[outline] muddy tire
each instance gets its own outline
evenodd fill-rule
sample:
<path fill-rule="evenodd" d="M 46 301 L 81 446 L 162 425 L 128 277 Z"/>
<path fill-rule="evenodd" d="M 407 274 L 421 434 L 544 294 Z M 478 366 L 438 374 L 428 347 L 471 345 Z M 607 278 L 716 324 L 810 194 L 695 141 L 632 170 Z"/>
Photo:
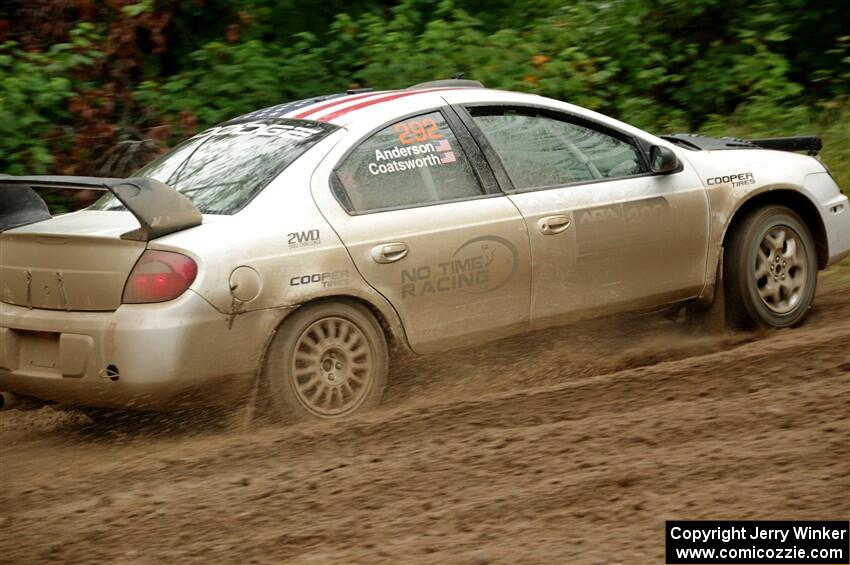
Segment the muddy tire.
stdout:
<path fill-rule="evenodd" d="M 803 220 L 792 210 L 784 206 L 772 205 L 754 210 L 736 227 L 727 242 L 724 257 L 724 287 L 726 294 L 726 316 L 730 326 L 737 328 L 770 327 L 787 327 L 799 324 L 810 307 L 815 293 L 817 274 L 816 248 L 810 231 Z"/>
<path fill-rule="evenodd" d="M 388 349 L 384 333 L 379 323 L 368 309 L 355 302 L 335 301 L 306 306 L 294 313 L 279 327 L 269 346 L 261 375 L 267 386 L 275 412 L 285 420 L 320 419 L 339 419 L 375 406 L 381 401 L 386 385 L 389 362 Z"/>

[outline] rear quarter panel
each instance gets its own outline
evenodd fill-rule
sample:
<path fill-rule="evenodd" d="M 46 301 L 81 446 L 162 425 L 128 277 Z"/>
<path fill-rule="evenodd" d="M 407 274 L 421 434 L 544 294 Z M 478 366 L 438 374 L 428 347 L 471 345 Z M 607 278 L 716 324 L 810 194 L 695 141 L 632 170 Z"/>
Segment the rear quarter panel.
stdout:
<path fill-rule="evenodd" d="M 232 316 L 263 309 L 280 309 L 279 321 L 301 304 L 324 298 L 346 296 L 365 301 L 377 308 L 397 339 L 404 343 L 402 327 L 392 307 L 362 279 L 353 264 L 346 248 L 315 205 L 310 190 L 310 179 L 318 163 L 347 133 L 341 129 L 318 144 L 288 167 L 260 193 L 246 208 L 234 215 L 219 218 L 216 222 L 151 241 L 150 247 L 187 253 L 199 263 L 199 274 L 191 289 L 220 311 Z M 238 300 L 231 292 L 230 283 L 232 271 L 241 266 L 251 267 L 260 277 L 259 295 L 249 300 Z"/>

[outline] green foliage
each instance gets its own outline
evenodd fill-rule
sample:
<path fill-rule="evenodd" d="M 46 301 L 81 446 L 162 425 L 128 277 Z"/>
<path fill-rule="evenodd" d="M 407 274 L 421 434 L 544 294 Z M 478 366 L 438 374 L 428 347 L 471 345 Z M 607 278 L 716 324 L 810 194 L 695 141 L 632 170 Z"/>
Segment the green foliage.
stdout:
<path fill-rule="evenodd" d="M 721 0 L 682 3 L 677 0 L 615 0 L 608 2 L 584 1 L 565 6 L 540 2 L 532 3 L 532 14 L 550 13 L 532 20 L 517 13 L 517 24 L 495 30 L 493 22 L 463 10 L 464 2 L 404 0 L 383 14 L 368 12 L 356 17 L 343 14 L 334 17 L 324 41 L 311 34 L 298 34 L 278 43 L 262 43 L 252 40 L 237 44 L 210 43 L 191 55 L 192 69 L 163 81 L 158 100 L 154 84 L 143 85 L 145 100 L 165 115 L 180 110 L 198 111 L 203 125 L 254 107 L 272 104 L 290 97 L 306 97 L 344 86 L 402 87 L 419 81 L 443 78 L 462 71 L 492 87 L 524 90 L 563 99 L 649 127 L 697 128 L 712 114 L 731 114 L 741 103 L 791 106 L 805 103 L 804 86 L 791 79 L 791 60 L 779 49 L 792 39 L 780 6 L 766 0 L 740 8 Z M 847 77 L 831 68 L 812 71 L 821 81 L 833 82 L 834 91 L 846 87 Z M 219 95 L 241 89 L 245 94 L 235 99 L 221 100 Z M 846 44 L 834 48 L 846 54 Z"/>
<path fill-rule="evenodd" d="M 121 7 L 121 12 L 130 17 L 137 17 L 144 13 L 153 13 L 155 8 L 153 0 L 141 0 L 141 1 Z"/>
<path fill-rule="evenodd" d="M 850 158 L 832 145 L 847 147 L 850 80 L 850 46 L 844 5 L 803 0 L 691 0 L 605 0 L 497 2 L 478 0 L 367 0 L 308 3 L 291 0 L 209 0 L 168 5 L 159 0 L 137 0 L 115 9 L 102 8 L 98 17 L 111 26 L 106 38 L 85 37 L 79 27 L 74 39 L 34 52 L 9 43 L 0 47 L 0 67 L 4 74 L 0 94 L 1 169 L 11 172 L 45 170 L 62 146 L 63 131 L 80 129 L 82 116 L 67 109 L 75 98 L 90 101 L 80 84 L 97 46 L 108 54 L 95 81 L 109 86 L 116 100 L 114 113 L 102 112 L 100 118 L 118 124 L 124 138 L 146 135 L 172 143 L 198 129 L 264 106 L 355 87 L 394 88 L 455 75 L 459 71 L 492 87 L 539 93 L 596 110 L 652 131 L 700 131 L 723 135 L 823 133 L 827 140 L 825 154 L 850 170 Z M 160 39 L 155 49 L 144 43 L 146 34 Z M 848 172 L 838 174 L 848 187 Z"/>
<path fill-rule="evenodd" d="M 14 40 L 0 44 L 0 154 L 4 163 L 3 172 L 16 174 L 49 172 L 53 160 L 52 147 L 63 141 L 66 136 L 62 128 L 72 122 L 68 102 L 76 95 L 73 85 L 76 73 L 91 64 L 103 54 L 92 48 L 95 29 L 89 24 L 79 24 L 71 34 L 70 43 L 53 44 L 45 53 L 23 51 Z"/>

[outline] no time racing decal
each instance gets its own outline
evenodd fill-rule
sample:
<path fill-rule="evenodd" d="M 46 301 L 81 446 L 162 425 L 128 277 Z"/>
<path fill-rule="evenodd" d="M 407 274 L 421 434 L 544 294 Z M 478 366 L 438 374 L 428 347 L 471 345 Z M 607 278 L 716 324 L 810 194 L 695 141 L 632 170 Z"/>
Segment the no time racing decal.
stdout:
<path fill-rule="evenodd" d="M 402 298 L 412 298 L 453 291 L 476 294 L 494 291 L 508 283 L 516 271 L 518 263 L 518 250 L 509 240 L 496 236 L 481 236 L 470 240 L 460 245 L 446 261 L 402 270 L 401 275 L 401 286 Z"/>

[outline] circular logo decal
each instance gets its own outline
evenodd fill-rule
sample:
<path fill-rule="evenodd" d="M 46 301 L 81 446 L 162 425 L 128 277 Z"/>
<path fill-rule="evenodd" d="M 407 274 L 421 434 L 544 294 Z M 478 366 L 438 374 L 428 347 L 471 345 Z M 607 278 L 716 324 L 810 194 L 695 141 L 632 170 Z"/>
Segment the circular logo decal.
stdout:
<path fill-rule="evenodd" d="M 481 236 L 468 241 L 459 247 L 452 256 L 453 263 L 461 265 L 469 265 L 473 268 L 480 268 L 480 274 L 476 279 L 477 284 L 460 288 L 458 289 L 467 293 L 479 294 L 493 291 L 502 287 L 511 279 L 517 269 L 518 259 L 518 252 L 516 248 L 511 242 L 504 238 L 496 236 Z"/>

